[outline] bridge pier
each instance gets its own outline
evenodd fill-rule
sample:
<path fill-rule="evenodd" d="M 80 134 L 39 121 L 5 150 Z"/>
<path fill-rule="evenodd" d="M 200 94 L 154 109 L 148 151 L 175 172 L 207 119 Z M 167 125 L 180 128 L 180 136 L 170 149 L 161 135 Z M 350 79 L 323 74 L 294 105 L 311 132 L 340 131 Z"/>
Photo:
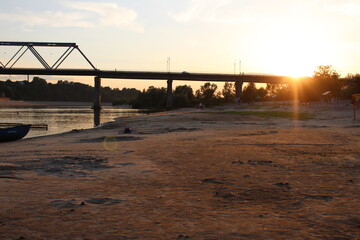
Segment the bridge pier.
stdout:
<path fill-rule="evenodd" d="M 169 79 L 167 81 L 167 97 L 166 106 L 166 110 L 171 110 L 173 107 L 173 95 L 172 86 L 173 80 Z"/>
<path fill-rule="evenodd" d="M 100 90 L 101 86 L 101 78 L 97 76 L 97 77 L 94 78 L 94 87 L 95 91 L 94 98 L 93 107 L 91 107 L 95 110 L 100 110 L 101 108 L 101 94 Z"/>
<path fill-rule="evenodd" d="M 242 92 L 243 82 L 241 81 L 236 81 L 235 84 L 235 99 L 236 103 L 241 103 L 241 98 Z"/>

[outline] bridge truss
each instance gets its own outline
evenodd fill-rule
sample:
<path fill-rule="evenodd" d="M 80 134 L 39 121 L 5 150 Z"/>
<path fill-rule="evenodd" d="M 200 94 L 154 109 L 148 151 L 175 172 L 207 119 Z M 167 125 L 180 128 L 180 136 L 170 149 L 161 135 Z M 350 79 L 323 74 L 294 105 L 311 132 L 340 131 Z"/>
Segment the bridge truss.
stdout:
<path fill-rule="evenodd" d="M 95 71 L 96 69 L 95 67 L 80 49 L 76 43 L 68 43 L 46 42 L 8 42 L 0 41 L 0 46 L 18 46 L 19 48 L 13 56 L 8 61 L 3 63 L 0 58 L 0 67 L 4 69 L 12 69 L 17 62 L 21 59 L 26 52 L 30 51 L 42 65 L 46 70 L 57 70 L 60 66 L 69 56 L 74 50 L 77 50 Z M 63 54 L 57 59 L 53 65 L 50 65 L 41 54 L 37 51 L 35 47 L 44 47 L 55 48 L 53 47 L 61 48 L 65 48 Z"/>

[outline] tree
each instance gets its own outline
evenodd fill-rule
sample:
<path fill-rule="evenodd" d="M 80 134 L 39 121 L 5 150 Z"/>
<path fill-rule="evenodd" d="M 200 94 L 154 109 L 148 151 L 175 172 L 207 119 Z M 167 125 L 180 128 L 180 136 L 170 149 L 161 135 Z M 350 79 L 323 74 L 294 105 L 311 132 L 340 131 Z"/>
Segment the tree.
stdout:
<path fill-rule="evenodd" d="M 216 84 L 206 83 L 200 87 L 200 90 L 197 90 L 196 93 L 196 97 L 199 99 L 204 101 L 205 102 L 209 102 L 214 99 L 216 90 L 217 90 L 217 86 Z"/>
<path fill-rule="evenodd" d="M 292 88 L 294 87 L 290 84 L 267 84 L 267 85 L 266 89 L 269 97 L 274 100 L 282 101 L 286 100 L 290 100 L 293 98 L 293 94 Z"/>
<path fill-rule="evenodd" d="M 190 101 L 192 101 L 194 99 L 193 88 L 192 90 L 191 86 L 185 85 L 181 85 L 183 86 L 177 86 L 174 92 L 175 95 L 180 95 L 184 96 Z"/>
<path fill-rule="evenodd" d="M 255 97 L 257 101 L 266 101 L 267 99 L 267 95 L 268 93 L 266 89 L 262 87 L 263 88 L 257 89 L 256 93 L 256 97 Z"/>
<path fill-rule="evenodd" d="M 4 97 L 9 97 L 7 98 L 13 99 L 14 95 L 14 92 L 12 88 L 8 86 L 1 84 L 0 87 L 0 97 L 2 97 L 1 94 L 4 94 Z"/>
<path fill-rule="evenodd" d="M 339 79 L 340 75 L 337 71 L 333 69 L 333 66 L 329 65 L 324 65 L 320 66 L 316 67 L 318 68 L 314 72 L 313 78 L 315 86 L 319 91 L 318 93 L 320 94 L 326 91 L 331 91 L 334 96 L 338 97 L 340 94 L 341 87 L 341 83 Z"/>
<path fill-rule="evenodd" d="M 247 86 L 244 87 L 241 97 L 242 101 L 247 103 L 251 104 L 255 101 L 256 97 L 256 90 L 257 92 L 256 86 L 254 82 L 249 82 Z"/>
<path fill-rule="evenodd" d="M 164 88 L 155 88 L 154 86 L 150 86 L 145 92 L 145 90 L 138 95 L 136 99 L 131 102 L 131 105 L 135 108 L 156 108 L 160 109 L 165 107 L 166 103 L 166 89 Z"/>
<path fill-rule="evenodd" d="M 180 86 L 177 86 L 175 90 L 173 95 L 174 99 L 174 107 L 178 108 L 185 107 L 189 107 L 193 105 L 194 103 L 194 97 L 193 90 L 190 86 L 184 85 Z"/>
<path fill-rule="evenodd" d="M 339 97 L 341 92 L 342 85 L 340 79 L 340 75 L 337 71 L 333 69 L 333 66 L 329 65 L 321 65 L 314 71 L 314 75 L 310 78 L 302 81 L 297 85 L 299 90 L 298 92 L 299 98 L 302 101 L 308 102 L 309 101 L 316 101 L 320 100 L 323 92 L 331 91 L 331 95 L 334 97 Z"/>
<path fill-rule="evenodd" d="M 47 83 L 45 79 L 38 77 L 33 77 L 32 84 L 41 85 L 46 85 Z"/>
<path fill-rule="evenodd" d="M 351 95 L 360 93 L 360 74 L 348 74 L 348 75 L 345 79 L 345 83 L 341 91 L 341 97 L 345 99 L 351 99 Z"/>
<path fill-rule="evenodd" d="M 231 102 L 233 102 L 235 98 L 235 88 L 234 84 L 227 82 L 224 85 L 224 87 L 222 91 L 222 94 L 224 98 L 224 101 L 228 103 Z"/>
<path fill-rule="evenodd" d="M 360 74 L 354 74 L 356 75 L 351 75 L 350 81 L 351 79 L 354 90 L 354 94 L 356 93 L 360 93 Z"/>
<path fill-rule="evenodd" d="M 280 86 L 280 84 L 275 84 L 267 83 L 266 89 L 270 98 L 275 98 L 277 96 L 277 92 Z"/>
<path fill-rule="evenodd" d="M 46 80 L 35 76 L 32 82 L 24 81 L 17 81 L 13 82 L 9 80 L 5 82 L 0 81 L 0 91 L 6 93 L 4 94 L 14 100 L 41 101 L 74 101 L 89 102 L 93 101 L 94 90 L 90 85 L 59 80 L 56 84 L 47 83 Z M 124 89 L 121 91 L 117 89 L 112 89 L 108 87 L 101 88 L 102 98 L 103 102 L 112 102 L 118 99 L 122 100 L 124 99 L 133 100 L 139 93 L 139 91 L 135 89 Z"/>

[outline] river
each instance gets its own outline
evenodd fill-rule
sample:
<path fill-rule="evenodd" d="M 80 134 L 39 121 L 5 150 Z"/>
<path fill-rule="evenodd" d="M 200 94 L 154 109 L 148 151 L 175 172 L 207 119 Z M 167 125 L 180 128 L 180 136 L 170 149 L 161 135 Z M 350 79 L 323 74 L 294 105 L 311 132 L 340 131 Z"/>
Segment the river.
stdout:
<path fill-rule="evenodd" d="M 51 105 L 44 104 L 40 106 L 0 108 L 0 123 L 14 123 L 47 125 L 49 128 L 32 128 L 25 138 L 56 134 L 71 131 L 75 129 L 88 129 L 94 127 L 94 112 L 91 108 L 91 103 L 85 103 L 81 104 L 77 103 L 67 103 L 63 105 L 59 104 L 49 104 Z M 103 106 L 100 116 L 100 124 L 114 120 L 114 118 L 135 115 L 141 115 L 146 114 L 143 110 L 131 109 L 125 106 Z"/>

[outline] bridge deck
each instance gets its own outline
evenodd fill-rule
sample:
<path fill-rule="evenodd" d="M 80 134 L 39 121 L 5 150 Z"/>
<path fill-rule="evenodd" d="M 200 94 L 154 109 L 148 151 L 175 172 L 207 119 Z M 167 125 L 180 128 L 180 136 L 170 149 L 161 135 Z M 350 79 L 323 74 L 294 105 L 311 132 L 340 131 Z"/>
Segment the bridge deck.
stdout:
<path fill-rule="evenodd" d="M 225 81 L 232 82 L 238 81 L 245 82 L 270 83 L 286 83 L 292 81 L 294 78 L 283 76 L 261 75 L 245 75 L 223 74 L 201 73 L 190 73 L 184 72 L 180 73 L 172 72 L 157 72 L 135 71 L 110 71 L 96 70 L 74 69 L 41 69 L 19 68 L 0 68 L 0 75 L 50 75 L 89 76 L 97 76 L 101 78 L 124 79 L 153 80 L 171 80 L 194 81 L 227 82 Z"/>

